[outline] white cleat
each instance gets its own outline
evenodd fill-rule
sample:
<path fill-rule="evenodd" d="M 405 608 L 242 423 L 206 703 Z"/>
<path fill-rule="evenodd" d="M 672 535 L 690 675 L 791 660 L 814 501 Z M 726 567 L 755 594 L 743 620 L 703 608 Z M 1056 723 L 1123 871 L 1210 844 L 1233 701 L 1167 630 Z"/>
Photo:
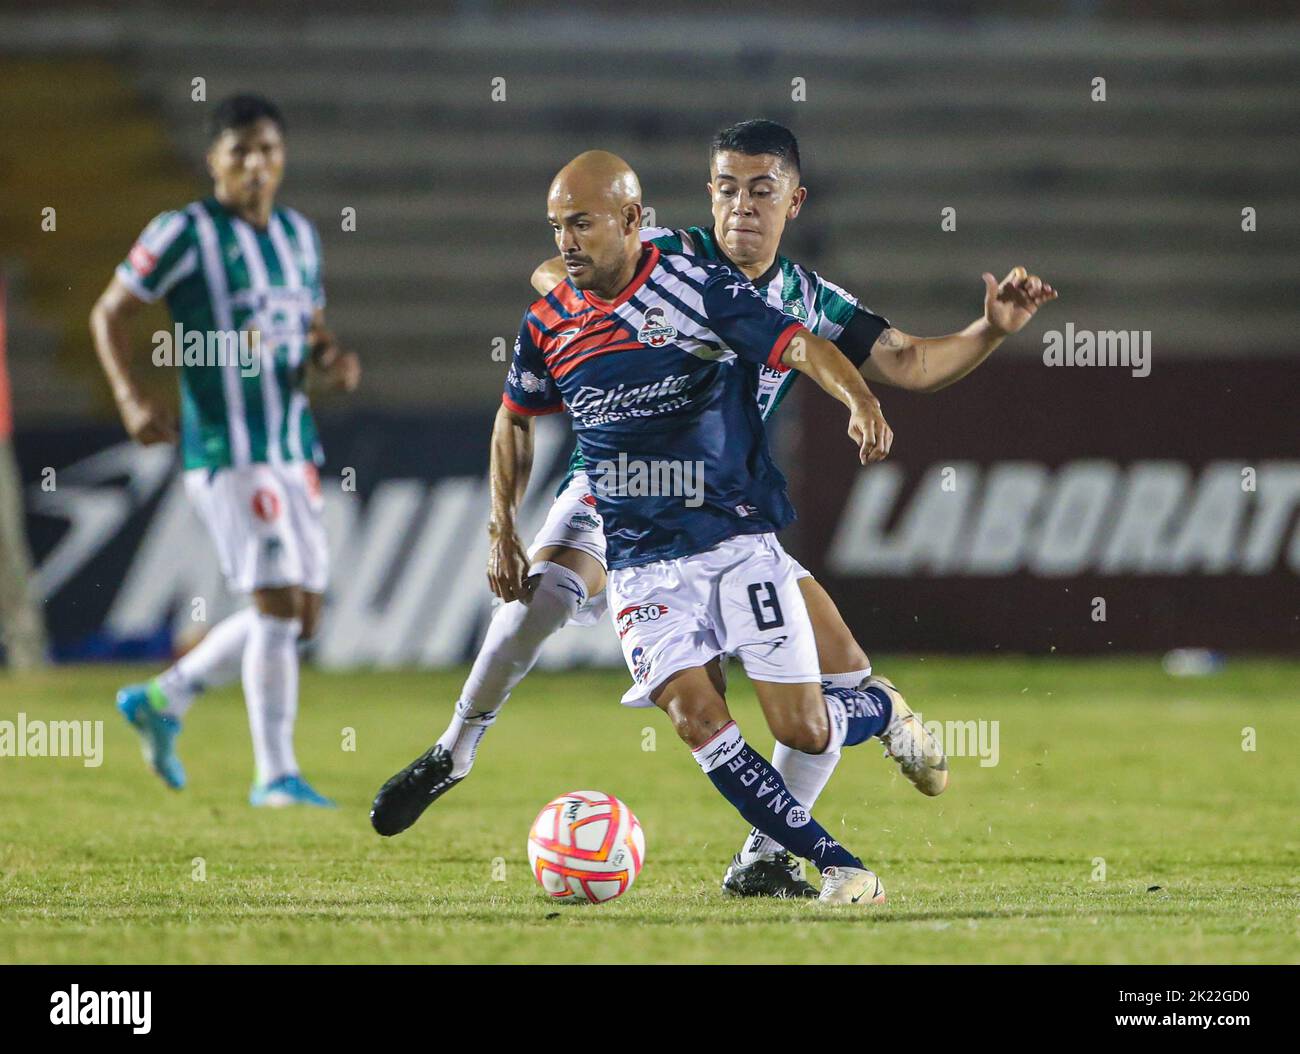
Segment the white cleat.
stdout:
<path fill-rule="evenodd" d="M 883 904 L 886 899 L 885 890 L 878 876 L 869 869 L 831 866 L 822 872 L 823 882 L 818 899 L 819 903 L 838 904 Z"/>
<path fill-rule="evenodd" d="M 892 683 L 883 677 L 872 676 L 863 684 L 862 688 L 877 687 L 889 694 L 893 708 L 890 724 L 879 737 L 885 746 L 885 755 L 898 763 L 905 777 L 922 793 L 928 796 L 937 796 L 944 791 L 948 783 L 948 765 L 942 746 L 934 735 L 928 731 Z"/>

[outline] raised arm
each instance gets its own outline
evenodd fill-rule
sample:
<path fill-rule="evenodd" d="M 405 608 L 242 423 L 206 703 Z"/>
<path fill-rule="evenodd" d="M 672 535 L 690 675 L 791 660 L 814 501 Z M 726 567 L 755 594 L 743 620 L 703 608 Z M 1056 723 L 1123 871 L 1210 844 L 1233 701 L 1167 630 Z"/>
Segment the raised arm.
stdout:
<path fill-rule="evenodd" d="M 131 349 L 128 335 L 130 323 L 147 304 L 138 298 L 118 275 L 114 275 L 90 313 L 90 328 L 95 351 L 106 376 L 125 429 L 130 437 L 141 444 L 169 443 L 177 441 L 177 432 L 173 416 L 168 410 L 140 392 L 131 374 Z"/>
<path fill-rule="evenodd" d="M 915 337 L 895 328 L 886 329 L 876 341 L 860 372 L 867 379 L 918 392 L 934 392 L 964 377 L 980 365 L 1007 336 L 1023 328 L 1042 304 L 1057 298 L 1058 291 L 1035 275 L 1028 274 L 1023 267 L 1015 267 L 1000 284 L 988 273 L 984 273 L 985 299 L 983 315 L 959 332 L 939 337 Z"/>
<path fill-rule="evenodd" d="M 503 404 L 497 411 L 491 438 L 489 483 L 490 496 L 488 581 L 493 593 L 505 601 L 526 599 L 525 586 L 528 565 L 526 551 L 517 533 L 516 514 L 521 503 L 530 477 L 534 450 L 534 417 L 516 413 Z"/>
<path fill-rule="evenodd" d="M 892 447 L 893 433 L 883 416 L 879 402 L 869 389 L 862 375 L 833 343 L 801 328 L 787 344 L 781 358 L 782 364 L 809 376 L 826 392 L 846 406 L 850 410 L 849 436 L 858 445 L 860 460 L 863 464 L 884 460 Z"/>

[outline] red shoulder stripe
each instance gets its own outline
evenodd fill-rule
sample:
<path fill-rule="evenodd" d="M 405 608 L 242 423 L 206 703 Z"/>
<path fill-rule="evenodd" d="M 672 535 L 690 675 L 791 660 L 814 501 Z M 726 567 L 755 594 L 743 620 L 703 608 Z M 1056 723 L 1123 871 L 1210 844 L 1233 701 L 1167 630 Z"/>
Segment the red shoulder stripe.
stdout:
<path fill-rule="evenodd" d="M 602 345 L 596 349 L 580 356 L 566 360 L 564 364 L 553 368 L 548 368 L 553 378 L 557 380 L 564 376 L 581 363 L 591 358 L 606 354 L 639 349 L 644 350 L 644 345 L 636 341 L 629 341 L 621 343 Z"/>

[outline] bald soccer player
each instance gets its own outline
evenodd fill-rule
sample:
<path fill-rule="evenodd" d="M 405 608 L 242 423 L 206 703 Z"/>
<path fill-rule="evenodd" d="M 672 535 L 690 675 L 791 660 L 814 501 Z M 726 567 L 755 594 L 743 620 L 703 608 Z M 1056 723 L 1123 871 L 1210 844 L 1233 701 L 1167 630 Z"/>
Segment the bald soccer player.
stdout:
<path fill-rule="evenodd" d="M 935 392 L 961 379 L 992 353 L 1004 337 L 1024 327 L 1041 304 L 1057 296 L 1052 287 L 1017 267 L 999 284 L 986 274 L 984 315 L 960 332 L 941 337 L 917 338 L 893 328 L 848 291 L 779 253 L 784 229 L 807 202 L 797 141 L 788 128 L 762 119 L 738 122 L 712 137 L 708 189 L 712 213 L 711 225 L 679 229 L 641 228 L 640 239 L 661 249 L 719 260 L 742 272 L 768 302 L 833 342 L 868 379 L 917 392 Z M 513 600 L 498 607 L 439 744 L 452 755 L 453 768 L 433 799 L 460 783 L 470 773 L 482 741 L 512 691 L 535 664 L 547 640 L 567 622 L 560 605 L 529 611 L 524 601 Z M 549 560 L 567 562 L 579 553 L 605 568 L 606 552 L 602 525 L 579 448 L 527 555 L 536 557 L 545 549 Z M 823 684 L 832 687 L 878 687 L 895 697 L 895 719 L 906 711 L 906 702 L 890 680 L 873 674 L 871 662 L 824 588 L 801 567 L 798 580 L 813 624 Z M 723 888 L 736 895 L 784 897 L 817 895 L 784 847 L 752 828 L 723 875 Z M 807 754 L 777 743 L 772 760 L 796 797 L 811 809 L 833 772 L 839 753 Z M 947 769 L 915 764 L 901 749 L 908 737 L 893 738 L 887 731 L 880 737 L 907 779 L 923 794 L 936 795 L 947 787 Z M 758 367 L 758 404 L 765 421 L 777 412 L 799 372 L 763 366 Z M 543 295 L 568 279 L 564 256 L 557 256 L 536 269 L 532 284 Z M 591 625 L 604 612 L 605 592 L 593 592 L 570 622 Z M 493 521 L 494 534 L 505 547 L 515 538 L 513 524 Z M 603 580 L 602 573 L 589 571 L 589 579 Z"/>
<path fill-rule="evenodd" d="M 779 772 L 747 744 L 727 710 L 720 658 L 734 654 L 749 675 L 774 737 L 794 750 L 815 754 L 861 743 L 891 727 L 894 701 L 880 689 L 822 689 L 812 626 L 797 581 L 797 568 L 774 535 L 794 518 L 782 476 L 770 456 L 756 397 L 758 365 L 780 365 L 805 373 L 849 410 L 848 432 L 864 463 L 885 457 L 893 438 L 862 376 L 834 345 L 765 303 L 746 279 L 728 266 L 640 244 L 640 184 L 622 159 L 597 151 L 581 155 L 559 172 L 548 195 L 548 217 L 569 271 L 568 283 L 530 307 L 521 326 L 491 447 L 493 523 L 508 524 L 528 482 L 533 417 L 567 409 L 577 433 L 607 543 L 610 601 L 634 686 L 622 698 L 627 705 L 654 705 L 665 711 L 711 782 L 750 824 L 817 866 L 822 874 L 821 902 L 865 904 L 884 901 L 879 877 L 829 835 L 789 790 Z M 598 562 L 542 552 L 526 565 L 518 539 L 497 540 L 488 574 L 501 599 L 556 604 L 571 618 L 599 583 Z M 370 815 L 380 834 L 394 835 L 414 822 L 450 775 L 451 754 L 437 744 L 382 787 Z M 636 468 L 682 484 L 647 494 L 627 482 Z"/>

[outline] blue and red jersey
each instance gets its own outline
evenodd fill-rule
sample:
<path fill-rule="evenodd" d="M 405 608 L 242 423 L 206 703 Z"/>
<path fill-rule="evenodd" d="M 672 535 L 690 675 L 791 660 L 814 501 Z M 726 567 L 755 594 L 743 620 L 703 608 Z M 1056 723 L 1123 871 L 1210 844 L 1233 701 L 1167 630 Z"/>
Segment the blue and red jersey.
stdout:
<path fill-rule="evenodd" d="M 764 302 L 747 278 L 721 263 L 661 250 L 648 245 L 632 282 L 611 302 L 564 282 L 530 306 L 521 325 L 502 399 L 507 408 L 524 415 L 569 411 L 604 525 L 610 567 L 615 569 L 699 553 L 734 535 L 779 531 L 795 518 L 784 479 L 769 453 L 757 398 L 757 372 L 743 363 L 778 367 L 787 345 L 802 324 Z M 681 493 L 649 493 L 626 481 L 642 465 L 651 474 L 669 465 L 698 468 L 700 493 L 686 497 Z"/>

